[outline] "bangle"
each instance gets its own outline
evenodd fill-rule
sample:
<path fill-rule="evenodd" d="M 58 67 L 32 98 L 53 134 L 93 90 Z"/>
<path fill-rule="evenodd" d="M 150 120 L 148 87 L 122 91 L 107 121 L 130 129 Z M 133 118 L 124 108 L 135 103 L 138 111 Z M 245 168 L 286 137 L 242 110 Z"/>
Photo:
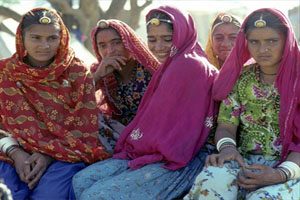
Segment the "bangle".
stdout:
<path fill-rule="evenodd" d="M 284 169 L 280 167 L 281 168 L 277 168 L 277 169 L 280 173 L 281 178 L 284 179 L 284 182 L 288 181 L 289 177 L 287 172 L 284 170 L 286 169 Z"/>
<path fill-rule="evenodd" d="M 234 145 L 235 146 L 236 146 L 236 142 L 231 138 L 227 137 L 223 137 L 225 138 L 221 138 L 217 143 L 216 147 L 219 152 L 220 152 L 220 148 L 223 144 L 228 143 L 230 143 Z"/>
<path fill-rule="evenodd" d="M 13 153 L 13 149 L 14 150 L 18 147 L 20 146 L 17 145 L 13 145 L 11 146 L 7 149 L 6 154 L 9 158 L 11 156 L 9 155 L 12 151 Z"/>
<path fill-rule="evenodd" d="M 277 167 L 280 168 L 285 172 L 286 172 L 288 176 L 288 180 L 292 180 L 300 178 L 300 167 L 295 163 L 291 161 L 287 161 L 283 162 Z"/>
<path fill-rule="evenodd" d="M 224 143 L 220 146 L 219 151 L 220 153 L 224 148 L 229 147 L 235 147 L 233 148 L 237 147 L 232 143 Z"/>
<path fill-rule="evenodd" d="M 19 144 L 16 139 L 15 139 L 11 137 L 7 137 L 0 139 L 0 151 L 6 154 L 7 154 L 7 150 L 12 146 L 19 146 Z"/>

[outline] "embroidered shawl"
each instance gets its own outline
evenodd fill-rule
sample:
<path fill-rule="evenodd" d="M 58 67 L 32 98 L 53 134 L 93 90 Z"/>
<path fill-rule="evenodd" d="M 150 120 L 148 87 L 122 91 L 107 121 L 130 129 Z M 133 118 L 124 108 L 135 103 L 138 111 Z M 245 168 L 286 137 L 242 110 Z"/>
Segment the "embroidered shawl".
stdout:
<path fill-rule="evenodd" d="M 38 152 L 48 155 L 58 160 L 69 162 L 77 162 L 82 161 L 90 163 L 107 158 L 109 155 L 100 143 L 98 139 L 98 132 L 97 111 L 94 93 L 93 80 L 91 75 L 81 61 L 74 56 L 74 52 L 69 46 L 69 32 L 58 15 L 60 21 L 61 35 L 60 46 L 53 62 L 46 68 L 34 68 L 28 65 L 23 62 L 26 52 L 23 44 L 21 30 L 21 21 L 16 33 L 16 46 L 17 52 L 11 57 L 0 61 L 0 113 L 2 126 L 15 138 L 16 138 L 24 150 L 29 153 Z M 1 155 L 0 159 L 7 160 L 5 156 Z M 37 8 L 31 11 L 40 9 L 49 10 L 42 8 Z"/>
<path fill-rule="evenodd" d="M 298 45 L 291 24 L 281 11 L 269 8 L 264 8 L 256 11 L 261 11 L 270 12 L 277 16 L 287 28 L 287 35 L 284 50 L 275 83 L 275 85 L 278 89 L 280 96 L 280 109 L 279 116 L 280 138 L 283 147 L 281 155 L 281 161 L 285 160 L 289 152 L 292 151 L 300 152 L 300 104 L 299 100 L 300 92 L 300 85 L 299 81 L 300 75 L 299 69 L 300 63 L 300 54 Z M 223 66 L 214 84 L 213 91 L 213 95 L 216 100 L 223 100 L 230 92 L 241 74 L 242 67 L 245 62 L 251 58 L 248 50 L 246 38 L 244 31 L 245 25 L 251 13 L 243 23 L 241 29 L 238 34 L 235 45 Z"/>
<path fill-rule="evenodd" d="M 165 162 L 164 167 L 171 170 L 175 170 L 184 167 L 188 163 L 204 144 L 211 129 L 214 115 L 214 103 L 211 97 L 211 91 L 213 80 L 218 71 L 207 60 L 202 49 L 197 41 L 197 34 L 193 19 L 188 13 L 182 12 L 176 8 L 168 6 L 162 6 L 158 8 L 151 10 L 148 15 L 155 11 L 159 11 L 167 14 L 171 19 L 173 23 L 173 46 L 170 55 L 164 63 L 153 76 L 146 92 L 139 107 L 137 114 L 133 120 L 122 133 L 115 149 L 115 158 L 130 159 L 129 166 L 134 169 L 138 168 L 150 163 L 159 162 Z"/>
<path fill-rule="evenodd" d="M 129 52 L 132 58 L 134 59 L 151 73 L 157 70 L 159 63 L 155 57 L 150 51 L 139 36 L 125 23 L 121 21 L 114 19 L 104 20 L 109 26 L 116 30 L 119 34 L 125 47 Z M 96 97 L 98 106 L 103 113 L 110 115 L 119 115 L 120 111 L 113 98 L 116 94 L 117 86 L 117 82 L 113 73 L 111 73 L 100 79 L 96 84 Z M 102 60 L 102 58 L 98 50 L 96 38 L 97 34 L 101 28 L 99 26 L 95 26 L 91 33 L 92 42 L 94 51 L 96 55 L 98 62 L 93 64 L 90 71 L 95 72 Z"/>

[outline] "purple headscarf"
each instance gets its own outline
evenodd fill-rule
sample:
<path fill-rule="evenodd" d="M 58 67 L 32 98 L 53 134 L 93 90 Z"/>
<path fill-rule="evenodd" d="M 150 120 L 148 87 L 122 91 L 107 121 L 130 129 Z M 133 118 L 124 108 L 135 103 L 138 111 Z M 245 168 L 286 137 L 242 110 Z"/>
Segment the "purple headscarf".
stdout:
<path fill-rule="evenodd" d="M 165 168 L 175 170 L 184 167 L 200 149 L 204 144 L 211 129 L 213 118 L 215 114 L 215 105 L 212 99 L 211 94 L 212 85 L 217 71 L 207 60 L 197 40 L 197 32 L 192 17 L 188 14 L 180 11 L 174 7 L 166 6 L 162 6 L 150 11 L 147 16 L 151 15 L 152 12 L 159 11 L 168 15 L 171 19 L 173 23 L 173 46 L 170 55 L 165 62 L 154 75 L 142 100 L 136 116 L 123 132 L 117 144 L 114 157 L 124 159 L 131 159 L 129 166 L 134 169 L 138 168 L 150 163 L 159 162 L 165 162 Z"/>
<path fill-rule="evenodd" d="M 254 11 L 255 12 L 260 11 L 269 12 L 277 16 L 286 27 L 287 31 L 285 46 L 278 72 L 275 84 L 280 94 L 280 110 L 279 115 L 280 137 L 283 147 L 281 157 L 281 161 L 285 160 L 289 152 L 292 151 L 300 152 L 300 103 L 299 105 L 300 87 L 299 80 L 300 76 L 299 72 L 300 62 L 300 53 L 296 38 L 289 20 L 285 17 L 283 13 L 278 10 L 269 8 L 264 8 Z M 214 84 L 213 91 L 214 99 L 221 100 L 225 99 L 232 89 L 241 74 L 242 67 L 245 62 L 250 59 L 250 54 L 248 50 L 246 38 L 244 31 L 245 25 L 252 13 L 244 20 L 244 22 L 237 37 L 235 45 L 223 66 Z"/>

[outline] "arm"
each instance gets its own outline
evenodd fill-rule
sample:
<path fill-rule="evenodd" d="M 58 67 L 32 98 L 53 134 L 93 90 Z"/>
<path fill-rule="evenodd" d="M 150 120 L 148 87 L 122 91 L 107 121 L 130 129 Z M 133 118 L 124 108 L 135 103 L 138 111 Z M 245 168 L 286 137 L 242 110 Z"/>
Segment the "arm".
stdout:
<path fill-rule="evenodd" d="M 215 166 L 219 166 L 219 167 L 223 166 L 224 162 L 234 160 L 238 162 L 240 166 L 244 166 L 245 165 L 242 157 L 233 143 L 226 143 L 226 142 L 221 145 L 219 145 L 219 142 L 223 139 L 224 141 L 224 138 L 229 138 L 233 140 L 234 141 L 236 140 L 236 136 L 237 126 L 232 124 L 226 123 L 228 124 L 222 123 L 220 123 L 217 128 L 215 137 L 215 141 L 218 145 L 216 145 L 221 147 L 217 150 L 219 150 L 219 154 L 215 154 L 209 155 L 206 159 L 206 166 L 210 165 Z"/>

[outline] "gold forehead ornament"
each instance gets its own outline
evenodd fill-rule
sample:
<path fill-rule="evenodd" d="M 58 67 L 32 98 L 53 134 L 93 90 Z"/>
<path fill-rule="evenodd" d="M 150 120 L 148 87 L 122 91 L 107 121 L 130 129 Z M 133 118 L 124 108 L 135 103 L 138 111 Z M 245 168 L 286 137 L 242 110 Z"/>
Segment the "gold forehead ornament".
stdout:
<path fill-rule="evenodd" d="M 44 10 L 43 15 L 39 20 L 39 23 L 42 24 L 50 24 L 51 23 L 51 19 L 50 18 L 46 16 L 46 10 L 45 12 Z"/>
<path fill-rule="evenodd" d="M 101 28 L 108 28 L 109 27 L 109 23 L 105 20 L 100 20 L 97 22 L 97 26 Z"/>
<path fill-rule="evenodd" d="M 262 19 L 262 16 L 260 16 L 260 19 L 259 19 L 254 22 L 254 26 L 258 28 L 262 28 L 266 27 L 267 24 L 265 20 Z"/>
<path fill-rule="evenodd" d="M 225 15 L 221 16 L 220 20 L 224 23 L 231 23 L 233 20 L 231 16 L 229 15 Z"/>
<path fill-rule="evenodd" d="M 147 22 L 147 25 L 151 24 L 152 25 L 159 26 L 161 22 L 163 22 L 167 23 L 172 24 L 172 21 L 171 20 L 163 19 L 155 18 L 153 18 Z"/>

